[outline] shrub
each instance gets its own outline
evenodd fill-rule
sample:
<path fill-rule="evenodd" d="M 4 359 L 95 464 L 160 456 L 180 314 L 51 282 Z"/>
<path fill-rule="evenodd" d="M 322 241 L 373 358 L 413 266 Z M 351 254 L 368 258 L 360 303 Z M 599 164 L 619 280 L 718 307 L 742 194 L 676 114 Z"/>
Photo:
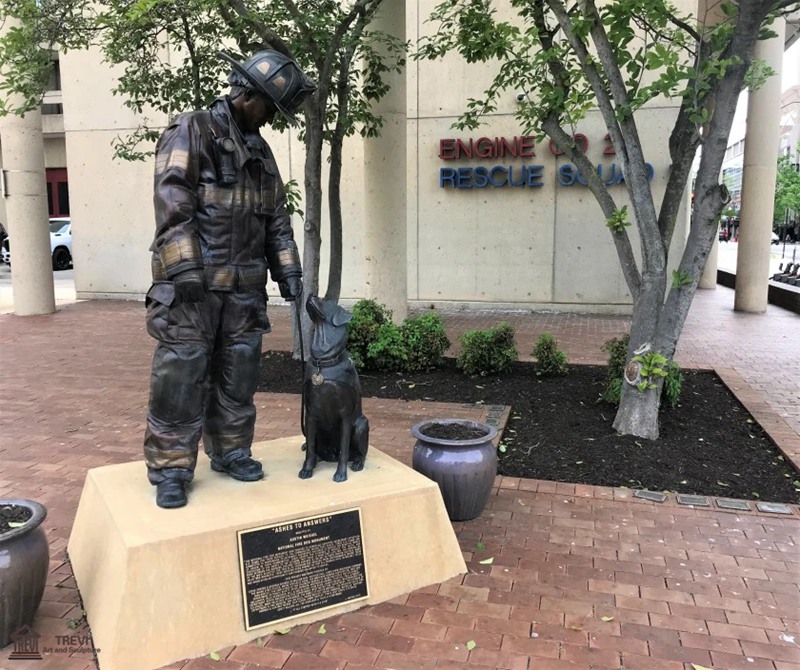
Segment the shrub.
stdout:
<path fill-rule="evenodd" d="M 391 321 L 392 311 L 374 300 L 360 300 L 352 307 L 353 318 L 348 324 L 348 351 L 357 368 L 390 371 L 414 372 L 430 370 L 443 365 L 444 353 L 450 345 L 440 315 L 431 313 L 409 318 L 399 327 Z"/>
<path fill-rule="evenodd" d="M 504 321 L 494 328 L 466 332 L 460 339 L 462 350 L 457 359 L 457 366 L 468 374 L 485 376 L 489 374 L 502 372 L 510 367 L 511 363 L 518 359 L 518 354 L 515 344 L 513 327 Z"/>
<path fill-rule="evenodd" d="M 619 404 L 621 396 L 622 384 L 622 380 L 627 359 L 627 351 L 630 337 L 629 334 L 624 334 L 618 338 L 613 338 L 605 342 L 602 348 L 609 353 L 607 364 L 606 384 L 601 396 L 606 402 L 615 405 Z"/>
<path fill-rule="evenodd" d="M 352 310 L 353 318 L 348 324 L 348 342 L 347 349 L 357 368 L 362 369 L 367 363 L 369 345 L 376 340 L 380 326 L 391 322 L 392 312 L 385 306 L 378 303 L 374 300 L 364 299 L 355 303 Z"/>
<path fill-rule="evenodd" d="M 366 356 L 363 367 L 385 371 L 397 371 L 404 370 L 408 357 L 407 349 L 401 328 L 389 321 L 380 325 L 373 341 L 368 344 Z"/>
<path fill-rule="evenodd" d="M 426 371 L 441 367 L 444 361 L 444 354 L 451 344 L 447 337 L 442 319 L 438 314 L 430 313 L 406 319 L 401 327 L 401 331 L 406 350 L 407 356 L 405 371 L 409 372 Z"/>
<path fill-rule="evenodd" d="M 550 333 L 543 333 L 536 342 L 532 354 L 536 359 L 536 363 L 535 367 L 537 376 L 560 376 L 567 373 L 567 357 L 565 353 L 558 348 L 557 340 Z"/>

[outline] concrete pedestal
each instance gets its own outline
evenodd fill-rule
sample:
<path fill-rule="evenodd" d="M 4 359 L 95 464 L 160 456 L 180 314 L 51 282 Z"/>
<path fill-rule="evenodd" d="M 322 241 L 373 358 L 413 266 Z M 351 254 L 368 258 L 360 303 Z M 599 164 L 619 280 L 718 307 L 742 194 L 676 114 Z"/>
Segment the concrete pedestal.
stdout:
<path fill-rule="evenodd" d="M 319 463 L 312 479 L 300 480 L 297 475 L 302 464 L 301 436 L 254 444 L 254 456 L 264 463 L 267 477 L 259 483 L 241 483 L 209 470 L 208 461 L 201 455 L 187 507 L 166 511 L 155 506 L 155 488 L 147 483 L 144 463 L 132 463 L 96 468 L 88 473 L 68 547 L 69 555 L 87 614 L 101 670 L 145 670 L 249 640 L 277 629 L 311 622 L 370 604 L 375 604 L 466 572 L 466 567 L 436 484 L 371 447 L 363 472 L 349 472 L 347 483 L 335 483 L 331 480 L 336 464 Z M 245 629 L 237 532 L 348 509 L 360 509 L 365 563 L 369 595 L 367 599 L 338 605 L 249 631 Z"/>

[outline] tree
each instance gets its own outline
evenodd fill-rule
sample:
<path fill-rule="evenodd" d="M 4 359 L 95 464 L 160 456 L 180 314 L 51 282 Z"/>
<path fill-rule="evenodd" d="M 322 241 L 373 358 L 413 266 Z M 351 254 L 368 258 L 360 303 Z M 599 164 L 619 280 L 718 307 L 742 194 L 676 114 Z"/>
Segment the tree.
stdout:
<path fill-rule="evenodd" d="M 792 216 L 796 217 L 800 216 L 800 169 L 797 164 L 793 163 L 791 155 L 786 154 L 779 157 L 778 162 L 774 211 L 774 227 L 779 228 L 785 226 Z M 799 142 L 795 152 L 800 154 L 800 144 Z"/>
<path fill-rule="evenodd" d="M 305 102 L 302 135 L 306 150 L 304 177 L 305 193 L 303 270 L 305 292 L 318 294 L 323 193 L 322 164 L 324 143 L 330 146 L 328 201 L 330 220 L 330 269 L 325 297 L 337 301 L 341 290 L 342 252 L 341 179 L 343 139 L 358 132 L 367 137 L 378 135 L 383 120 L 370 111 L 370 105 L 389 90 L 382 76 L 404 66 L 405 45 L 389 34 L 368 29 L 384 0 L 101 0 L 6 0 L 0 10 L 0 22 L 11 16 L 17 22 L 0 41 L 3 88 L 24 94 L 26 102 L 21 108 L 11 109 L 0 99 L 0 113 L 23 113 L 40 103 L 52 64 L 48 52 L 55 48 L 67 50 L 98 46 L 107 63 L 122 67 L 115 91 L 127 106 L 143 116 L 149 108 L 170 115 L 209 104 L 219 90 L 229 67 L 216 55 L 221 46 L 236 44 L 243 57 L 265 48 L 273 48 L 297 60 L 317 80 L 318 90 Z M 140 159 L 151 154 L 160 129 L 151 127 L 144 116 L 142 125 L 131 136 L 117 139 L 116 154 L 125 159 Z M 289 203 L 296 207 L 299 196 L 295 183 L 287 183 Z"/>
<path fill-rule="evenodd" d="M 506 91 L 525 89 L 527 97 L 515 115 L 526 132 L 551 138 L 578 168 L 604 214 L 633 303 L 627 376 L 614 426 L 618 432 L 653 439 L 658 438 L 658 410 L 664 371 L 673 355 L 714 238 L 720 214 L 731 197 L 719 178 L 738 96 L 745 85 L 756 86 L 772 73 L 753 58 L 756 41 L 771 34 L 765 27 L 777 12 L 798 8 L 800 3 L 778 0 L 722 1 L 720 19 L 714 23 L 679 13 L 667 0 L 507 0 L 515 16 L 513 21 L 500 20 L 493 0 L 448 0 L 438 5 L 431 18 L 439 30 L 421 44 L 420 57 L 436 58 L 456 49 L 469 63 L 495 63 L 494 80 L 481 98 L 471 100 L 455 127 L 476 128 L 482 116 L 495 111 L 497 98 Z M 574 127 L 592 109 L 597 109 L 605 123 L 624 174 L 626 190 L 640 239 L 642 261 L 638 263 L 627 230 L 632 223 L 626 206 L 617 203 L 574 138 Z M 669 141 L 671 165 L 665 194 L 657 206 L 652 193 L 637 124 L 645 104 L 659 96 L 678 100 L 679 106 Z M 703 147 L 696 181 L 689 236 L 677 270 L 668 278 L 668 252 L 695 154 Z"/>

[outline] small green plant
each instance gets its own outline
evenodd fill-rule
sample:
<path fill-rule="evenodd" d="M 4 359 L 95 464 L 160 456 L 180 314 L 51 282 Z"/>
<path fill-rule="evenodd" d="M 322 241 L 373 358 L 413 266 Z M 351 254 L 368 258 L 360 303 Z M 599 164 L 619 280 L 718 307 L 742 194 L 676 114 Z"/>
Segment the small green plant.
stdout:
<path fill-rule="evenodd" d="M 640 363 L 641 367 L 639 371 L 639 375 L 641 379 L 636 386 L 639 391 L 643 391 L 655 389 L 658 378 L 664 378 L 668 375 L 665 367 L 668 362 L 666 357 L 656 352 L 651 351 L 641 355 L 634 356 L 632 360 Z"/>
<path fill-rule="evenodd" d="M 560 376 L 567 373 L 567 357 L 565 353 L 558 348 L 557 340 L 550 333 L 542 333 L 535 345 L 532 354 L 536 359 L 535 369 L 537 376 Z"/>
<path fill-rule="evenodd" d="M 666 368 L 667 375 L 666 375 L 662 389 L 662 403 L 665 403 L 672 408 L 676 407 L 679 401 L 682 389 L 683 381 L 683 375 L 680 366 L 673 361 L 669 361 Z"/>
<path fill-rule="evenodd" d="M 627 351 L 629 343 L 629 334 L 624 334 L 617 338 L 613 338 L 604 343 L 603 347 L 608 353 L 606 381 L 606 385 L 601 395 L 603 399 L 610 404 L 614 405 L 618 405 L 621 397 L 622 383 L 622 379 L 627 359 Z"/>
<path fill-rule="evenodd" d="M 614 232 L 619 233 L 623 232 L 625 228 L 630 226 L 631 222 L 628 218 L 628 213 L 627 204 L 621 208 L 615 210 L 613 214 L 606 220 L 606 226 Z"/>
<path fill-rule="evenodd" d="M 456 365 L 467 374 L 484 376 L 495 373 L 500 373 L 509 368 L 512 362 L 518 360 L 518 354 L 515 344 L 515 333 L 513 327 L 504 321 L 493 328 L 465 332 L 460 341 L 462 350 L 457 359 Z"/>
<path fill-rule="evenodd" d="M 392 312 L 385 306 L 371 299 L 356 302 L 352 310 L 353 318 L 348 324 L 348 351 L 357 368 L 361 369 L 366 366 L 369 345 L 377 338 L 380 327 L 387 323 L 391 323 Z"/>
<path fill-rule="evenodd" d="M 672 270 L 672 288 L 679 288 L 683 286 L 686 286 L 691 284 L 693 280 L 691 275 L 684 271 L 680 270 Z"/>
<path fill-rule="evenodd" d="M 444 359 L 444 354 L 451 344 L 446 334 L 443 321 L 439 315 L 433 312 L 406 319 L 401 327 L 401 332 L 407 355 L 405 371 L 409 372 L 428 371 L 442 366 Z"/>
<path fill-rule="evenodd" d="M 612 405 L 619 405 L 622 390 L 624 369 L 627 361 L 627 351 L 629 340 L 629 335 L 625 334 L 617 338 L 613 338 L 605 343 L 603 348 L 609 352 L 607 367 L 606 385 L 601 395 L 602 399 Z M 655 354 L 659 358 L 654 360 L 652 352 L 643 356 L 637 356 L 632 359 L 641 362 L 647 359 L 666 374 L 655 373 L 652 377 L 664 376 L 661 400 L 663 404 L 673 408 L 677 406 L 682 389 L 683 377 L 680 366 L 673 361 L 668 361 L 662 356 Z M 650 376 L 649 368 L 644 364 L 640 373 L 642 379 L 641 390 L 656 387 Z"/>

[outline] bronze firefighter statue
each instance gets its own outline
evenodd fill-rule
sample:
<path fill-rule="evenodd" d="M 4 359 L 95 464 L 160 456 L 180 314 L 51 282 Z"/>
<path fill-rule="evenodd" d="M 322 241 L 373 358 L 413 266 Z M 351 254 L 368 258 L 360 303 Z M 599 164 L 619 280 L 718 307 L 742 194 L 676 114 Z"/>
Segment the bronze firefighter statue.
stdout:
<path fill-rule="evenodd" d="M 302 292 L 302 268 L 286 206 L 284 188 L 273 154 L 258 131 L 279 113 L 294 123 L 294 114 L 316 87 L 293 60 L 275 51 L 262 51 L 241 64 L 221 53 L 232 65 L 230 93 L 215 100 L 208 109 L 179 115 L 161 136 L 156 149 L 154 188 L 156 231 L 151 249 L 153 282 L 146 299 L 148 333 L 158 341 L 152 361 L 151 385 L 144 450 L 150 484 L 157 485 L 156 502 L 162 508 L 182 507 L 187 501 L 186 487 L 193 477 L 201 437 L 212 469 L 243 482 L 263 479 L 262 464 L 250 457 L 256 412 L 253 398 L 259 379 L 262 334 L 270 331 L 266 308 L 267 269 L 287 301 L 294 301 Z"/>

